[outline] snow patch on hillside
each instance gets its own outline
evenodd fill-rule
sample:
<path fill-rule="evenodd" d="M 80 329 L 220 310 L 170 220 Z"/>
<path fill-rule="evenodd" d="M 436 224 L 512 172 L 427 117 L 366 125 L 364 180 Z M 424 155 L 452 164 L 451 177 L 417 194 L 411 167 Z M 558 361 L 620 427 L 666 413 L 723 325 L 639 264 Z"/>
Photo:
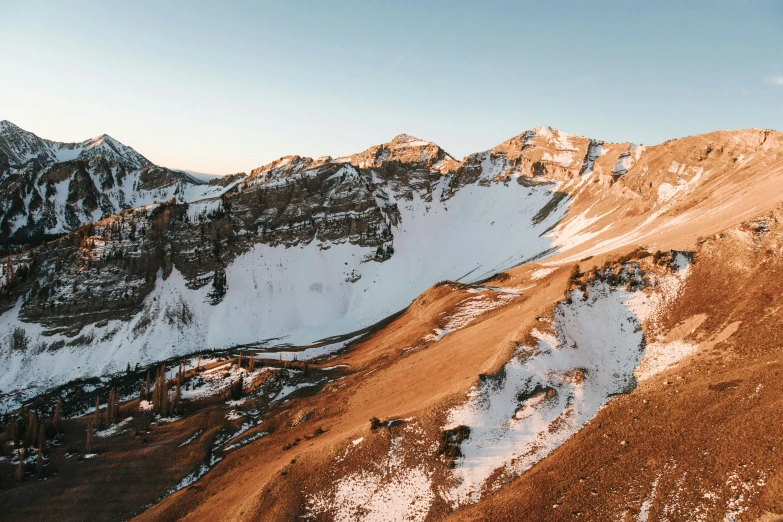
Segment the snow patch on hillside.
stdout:
<path fill-rule="evenodd" d="M 392 437 L 389 449 L 382 463 L 349 474 L 337 480 L 332 490 L 324 491 L 308 498 L 306 519 L 323 517 L 340 522 L 361 521 L 377 522 L 400 521 L 420 522 L 426 519 L 435 496 L 432 489 L 431 472 L 423 465 L 407 466 L 404 457 L 409 443 L 408 436 L 417 439 L 413 445 L 419 445 L 425 442 L 421 431 L 417 426 L 410 424 L 402 428 L 402 433 Z M 351 441 L 350 450 L 361 442 L 364 438 Z"/>
<path fill-rule="evenodd" d="M 426 335 L 423 339 L 425 342 L 438 341 L 446 335 L 455 331 L 462 329 L 482 315 L 503 305 L 516 296 L 510 293 L 501 293 L 492 299 L 486 295 L 481 295 L 474 297 L 468 298 L 458 303 L 454 311 L 448 318 L 443 328 L 437 328 L 430 334 Z"/>
<path fill-rule="evenodd" d="M 545 267 L 535 270 L 531 275 L 531 280 L 535 281 L 543 278 L 555 271 L 558 267 Z"/>
<path fill-rule="evenodd" d="M 0 362 L 6 370 L 0 377 L 0 391 L 19 389 L 35 384 L 45 387 L 59 385 L 76 378 L 122 371 L 128 362 L 144 364 L 170 357 L 211 349 L 220 349 L 272 339 L 300 346 L 365 328 L 400 310 L 437 280 L 479 281 L 549 249 L 550 240 L 539 235 L 565 215 L 566 208 L 559 208 L 535 226 L 531 218 L 550 200 L 553 186 L 524 187 L 518 184 L 495 183 L 488 187 L 468 185 L 446 200 L 442 200 L 443 183 L 429 202 L 414 192 L 412 200 L 396 200 L 402 220 L 394 229 L 394 255 L 382 263 L 370 261 L 376 249 L 349 244 L 321 244 L 317 241 L 290 248 L 260 244 L 234 260 L 225 270 L 228 292 L 218 305 L 209 304 L 210 285 L 194 290 L 189 288 L 183 275 L 175 268 L 165 280 L 161 272 L 152 292 L 146 297 L 141 310 L 130 320 L 86 325 L 75 340 L 62 334 L 45 335 L 41 324 L 23 322 L 20 317 L 21 302 L 0 317 L 0 332 L 11 332 L 16 328 L 24 328 L 32 347 L 62 341 L 67 345 L 56 351 L 41 350 L 11 351 L 4 339 L 0 339 Z M 193 204 L 193 218 L 218 208 L 216 200 Z M 314 348 L 311 357 L 342 348 L 343 344 L 336 343 L 327 348 Z"/>
<path fill-rule="evenodd" d="M 681 341 L 675 341 L 670 343 L 651 343 L 647 344 L 644 356 L 634 374 L 639 381 L 645 380 L 673 366 L 682 359 L 693 353 L 697 350 L 697 346 Z"/>
<path fill-rule="evenodd" d="M 660 279 L 654 291 L 639 290 L 631 292 L 599 280 L 590 284 L 587 300 L 577 291 L 571 292 L 571 303 L 561 301 L 556 309 L 552 333 L 533 331 L 537 343 L 532 346 L 520 346 L 515 356 L 496 375 L 487 377 L 469 392 L 467 402 L 450 411 L 445 430 L 464 425 L 470 427 L 470 437 L 461 443 L 462 457 L 457 460 L 454 473 L 457 484 L 445 496 L 453 507 L 477 501 L 484 491 L 497 489 L 505 481 L 521 474 L 547 455 L 588 423 L 613 395 L 630 391 L 635 387 L 637 373 L 644 377 L 683 355 L 683 349 L 665 356 L 654 349 L 645 366 L 639 367 L 645 352 L 642 322 L 656 318 L 661 310 L 679 291 L 689 271 L 687 257 L 681 254 L 676 258 L 674 275 Z"/>

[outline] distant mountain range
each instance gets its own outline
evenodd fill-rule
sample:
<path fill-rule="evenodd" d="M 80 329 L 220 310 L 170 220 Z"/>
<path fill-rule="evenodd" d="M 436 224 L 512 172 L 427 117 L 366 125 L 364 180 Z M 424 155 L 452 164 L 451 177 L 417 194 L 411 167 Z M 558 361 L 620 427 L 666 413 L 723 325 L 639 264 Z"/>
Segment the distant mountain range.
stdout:
<path fill-rule="evenodd" d="M 43 139 L 7 121 L 0 121 L 0 245 L 21 245 L 59 236 L 90 222 L 94 222 L 128 208 L 171 199 L 182 202 L 218 195 L 225 190 L 220 179 L 211 185 L 188 173 L 155 165 L 136 151 L 105 134 L 79 143 L 62 143 Z"/>

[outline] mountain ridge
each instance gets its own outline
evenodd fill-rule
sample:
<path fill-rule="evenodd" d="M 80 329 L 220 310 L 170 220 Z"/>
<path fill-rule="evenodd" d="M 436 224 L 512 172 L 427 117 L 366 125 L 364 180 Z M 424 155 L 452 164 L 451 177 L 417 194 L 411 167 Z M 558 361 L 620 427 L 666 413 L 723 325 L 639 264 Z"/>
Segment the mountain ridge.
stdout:
<path fill-rule="evenodd" d="M 7 120 L 1 120 L 0 125 L 0 152 L 4 153 L 18 164 L 23 164 L 35 160 L 45 163 L 59 163 L 76 159 L 91 159 L 95 157 L 101 157 L 124 165 L 131 168 L 144 168 L 154 164 L 131 147 L 123 144 L 106 133 L 80 142 L 67 143 L 54 141 L 42 138 L 31 132 L 23 129 Z"/>
<path fill-rule="evenodd" d="M 762 130 L 721 131 L 654 144 L 608 143 L 540 126 L 457 162 L 435 144 L 405 135 L 348 157 L 314 159 L 288 156 L 232 181 L 219 194 L 196 200 L 167 199 L 105 216 L 57 239 L 0 260 L 0 408 L 35 407 L 62 399 L 79 416 L 117 386 L 123 395 L 124 421 L 101 433 L 96 460 L 77 462 L 66 455 L 55 461 L 74 487 L 98 492 L 93 472 L 110 466 L 136 476 L 128 461 L 154 455 L 154 480 L 103 478 L 121 489 L 124 503 L 99 508 L 117 516 L 150 520 L 233 515 L 250 519 L 517 519 L 521 511 L 536 519 L 586 518 L 641 519 L 644 513 L 685 519 L 691 513 L 783 512 L 782 507 L 759 496 L 766 482 L 781 484 L 783 462 L 771 449 L 779 438 L 764 422 L 780 412 L 775 387 L 781 367 L 776 320 L 783 216 L 783 134 Z M 172 384 L 169 406 L 137 397 L 147 370 L 165 361 Z M 64 420 L 69 444 L 83 447 L 84 424 L 94 415 Z M 26 502 L 15 487 L 1 494 L 16 507 Z M 737 465 L 736 454 L 752 455 L 752 462 Z M 148 444 L 140 446 L 134 427 L 146 434 Z M 185 364 L 182 378 L 174 379 L 177 362 Z M 677 448 L 677 466 L 671 465 L 671 447 Z"/>
<path fill-rule="evenodd" d="M 44 139 L 4 119 L 0 124 L 0 251 L 57 237 L 81 226 L 128 208 L 173 198 L 182 201 L 198 199 L 224 192 L 227 184 L 223 182 L 208 184 L 185 172 L 154 165 L 134 149 L 105 134 L 81 142 L 65 143 Z"/>
<path fill-rule="evenodd" d="M 440 168 L 450 157 L 438 145 L 406 136 L 339 160 L 315 160 L 292 156 L 223 187 L 212 187 L 218 195 L 195 200 L 165 199 L 97 220 L 87 229 L 71 233 L 58 242 L 6 261 L 0 322 L 6 329 L 25 328 L 47 345 L 92 347 L 80 354 L 104 353 L 106 358 L 81 361 L 82 371 L 107 371 L 120 357 L 148 361 L 150 343 L 167 341 L 179 351 L 195 351 L 206 342 L 217 348 L 252 343 L 287 335 L 287 342 L 302 344 L 358 330 L 402 309 L 425 288 L 441 279 L 477 281 L 531 259 L 576 260 L 648 237 L 677 213 L 699 221 L 705 212 L 694 213 L 718 176 L 726 190 L 742 190 L 733 172 L 747 172 L 774 184 L 783 144 L 780 134 L 744 131 L 697 136 L 648 147 L 600 142 L 544 127 L 521 134 L 488 151 L 476 153 L 446 169 Z M 190 327 L 160 322 L 160 306 L 175 310 L 185 306 Z M 29 270 L 40 275 L 35 286 L 15 275 Z M 40 355 L 5 353 L 19 363 Z M 3 390 L 19 380 L 21 374 L 9 372 Z M 65 266 L 68 274 L 53 278 L 54 266 Z M 19 292 L 27 292 L 24 302 L 18 302 Z M 257 303 L 245 310 L 240 303 Z M 244 280 L 257 281 L 247 289 Z"/>

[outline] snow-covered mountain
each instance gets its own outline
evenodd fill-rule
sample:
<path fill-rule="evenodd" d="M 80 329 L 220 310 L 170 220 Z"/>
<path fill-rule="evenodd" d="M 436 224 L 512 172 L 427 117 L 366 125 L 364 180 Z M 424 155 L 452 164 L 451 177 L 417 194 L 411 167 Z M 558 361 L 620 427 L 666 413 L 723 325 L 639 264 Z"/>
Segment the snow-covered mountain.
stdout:
<path fill-rule="evenodd" d="M 208 185 L 187 173 L 156 166 L 136 151 L 105 134 L 79 143 L 61 143 L 41 138 L 7 121 L 0 121 L 0 242 L 7 244 L 38 243 L 42 239 L 59 235 L 124 209 L 173 198 L 181 202 L 218 195 L 226 189 L 218 184 Z"/>
<path fill-rule="evenodd" d="M 124 145 L 106 134 L 77 143 L 64 143 L 43 139 L 32 133 L 22 129 L 7 120 L 2 120 L 0 124 L 0 153 L 5 154 L 10 165 L 14 167 L 19 167 L 33 163 L 45 165 L 75 160 L 89 160 L 100 157 L 131 169 L 142 169 L 153 164 L 132 148 Z"/>
<path fill-rule="evenodd" d="M 314 159 L 288 155 L 218 189 L 220 196 L 193 201 L 192 192 L 163 184 L 159 190 L 171 190 L 175 201 L 145 205 L 113 215 L 64 238 L 2 261 L 0 331 L 9 333 L 0 342 L 0 359 L 6 370 L 0 378 L 0 392 L 35 384 L 55 385 L 77 376 L 95 375 L 198 350 L 253 344 L 291 343 L 301 345 L 360 330 L 406 307 L 420 293 L 439 280 L 477 281 L 532 259 L 572 251 L 577 259 L 642 239 L 652 227 L 671 226 L 670 217 L 681 204 L 686 218 L 703 184 L 718 176 L 729 181 L 735 168 L 761 172 L 776 163 L 781 137 L 754 130 L 698 136 L 647 148 L 628 143 L 610 144 L 541 127 L 518 135 L 494 148 L 457 161 L 433 143 L 404 135 L 349 157 Z M 102 157 L 79 166 L 80 179 L 100 183 Z M 147 167 L 137 172 L 141 182 L 157 167 Z M 56 163 L 44 175 L 58 172 Z"/>

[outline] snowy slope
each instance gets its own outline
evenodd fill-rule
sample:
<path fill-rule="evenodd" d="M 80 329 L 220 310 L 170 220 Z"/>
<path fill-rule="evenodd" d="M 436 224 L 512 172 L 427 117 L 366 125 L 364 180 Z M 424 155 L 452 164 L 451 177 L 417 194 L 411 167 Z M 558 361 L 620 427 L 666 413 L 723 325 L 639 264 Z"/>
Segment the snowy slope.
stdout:
<path fill-rule="evenodd" d="M 462 456 L 455 467 L 456 485 L 445 495 L 453 507 L 478 501 L 484 491 L 498 489 L 508 477 L 518 476 L 559 446 L 591 420 L 613 395 L 630 391 L 635 387 L 640 364 L 645 367 L 645 377 L 662 370 L 678 356 L 672 354 L 668 360 L 649 361 L 641 325 L 654 323 L 669 301 L 675 298 L 688 274 L 688 261 L 679 253 L 676 262 L 679 268 L 673 275 L 657 278 L 652 291 L 629 291 L 601 281 L 593 281 L 589 286 L 589 297 L 585 299 L 580 291 L 571 291 L 571 302 L 561 301 L 555 311 L 552 332 L 533 331 L 537 343 L 533 346 L 522 346 L 497 376 L 475 387 L 465 403 L 451 410 L 446 430 L 461 425 L 470 427 L 470 437 L 461 443 Z M 630 276 L 640 285 L 643 279 L 636 273 Z"/>
<path fill-rule="evenodd" d="M 2 120 L 0 124 L 0 150 L 7 155 L 12 165 L 20 166 L 33 160 L 37 160 L 42 163 L 56 163 L 80 159 L 87 160 L 96 157 L 101 157 L 129 168 L 140 169 L 153 165 L 152 163 L 132 148 L 123 144 L 106 134 L 77 143 L 62 143 L 40 138 L 34 134 L 20 128 L 7 120 Z"/>
<path fill-rule="evenodd" d="M 394 254 L 384 262 L 370 261 L 376 249 L 348 243 L 324 243 L 318 240 L 290 248 L 258 244 L 224 269 L 229 290 L 221 302 L 213 306 L 209 301 L 209 285 L 193 291 L 176 268 L 165 280 L 160 275 L 153 292 L 145 298 L 143 309 L 129 321 L 116 320 L 86 326 L 80 333 L 81 339 L 89 339 L 89 350 L 60 333 L 46 332 L 44 326 L 20 321 L 21 303 L 0 317 L 0 331 L 11 332 L 15 328 L 25 328 L 33 346 L 49 346 L 59 342 L 67 345 L 55 351 L 36 349 L 25 352 L 2 351 L 2 363 L 7 370 L 0 378 L 0 391 L 23 387 L 33 383 L 57 384 L 79 376 L 101 374 L 122 369 L 128 363 L 143 363 L 207 348 L 222 348 L 276 338 L 281 342 L 301 345 L 364 328 L 401 309 L 432 284 L 443 279 L 476 281 L 547 251 L 551 241 L 542 234 L 566 213 L 563 204 L 545 219 L 533 225 L 533 217 L 551 198 L 556 184 L 545 184 L 527 187 L 517 183 L 494 183 L 488 186 L 467 185 L 447 200 L 440 197 L 449 178 L 442 179 L 431 201 L 424 201 L 415 191 L 411 200 L 398 199 L 400 223 L 393 227 Z M 186 315 L 187 321 L 171 320 Z"/>
<path fill-rule="evenodd" d="M 133 149 L 106 135 L 76 143 L 62 143 L 44 139 L 3 120 L 0 124 L 0 238 L 22 244 L 40 236 L 62 234 L 125 209 L 173 199 L 183 202 L 218 196 L 235 185 L 207 184 L 188 173 L 156 166 Z"/>

